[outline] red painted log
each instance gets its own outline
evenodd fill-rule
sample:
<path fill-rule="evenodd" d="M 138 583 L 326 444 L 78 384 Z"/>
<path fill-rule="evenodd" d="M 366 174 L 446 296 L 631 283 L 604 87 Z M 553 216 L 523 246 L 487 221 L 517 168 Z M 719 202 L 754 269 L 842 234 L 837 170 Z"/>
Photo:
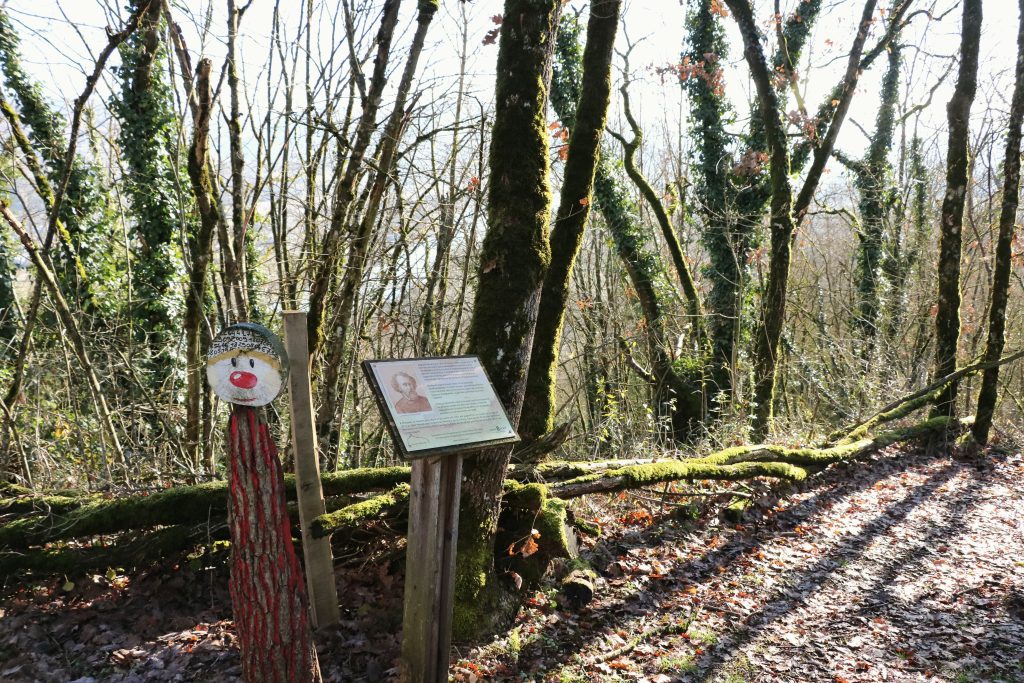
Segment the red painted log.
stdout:
<path fill-rule="evenodd" d="M 229 522 L 232 544 L 230 594 L 241 653 L 243 677 L 248 682 L 285 683 L 320 683 L 321 677 L 309 621 L 306 588 L 292 539 L 284 492 L 283 475 L 276 448 L 265 424 L 254 408 L 235 405 L 230 422 Z"/>

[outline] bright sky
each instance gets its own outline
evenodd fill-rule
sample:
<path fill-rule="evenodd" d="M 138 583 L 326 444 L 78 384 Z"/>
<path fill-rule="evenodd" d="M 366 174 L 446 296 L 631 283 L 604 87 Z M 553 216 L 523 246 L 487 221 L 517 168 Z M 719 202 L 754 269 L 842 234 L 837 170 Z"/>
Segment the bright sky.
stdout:
<path fill-rule="evenodd" d="M 5 4 L 23 35 L 24 59 L 53 97 L 71 101 L 84 84 L 83 69 L 91 68 L 92 56 L 105 42 L 103 31 L 121 0 L 8 0 Z M 631 59 L 637 91 L 634 101 L 649 131 L 662 123 L 677 136 L 683 110 L 680 89 L 674 83 L 662 83 L 651 67 L 677 61 L 684 33 L 685 5 L 669 0 L 627 0 L 625 31 L 620 33 L 616 49 L 625 50 L 626 36 L 638 44 Z M 441 11 L 432 25 L 419 82 L 429 95 L 452 90 L 455 81 L 462 11 L 469 21 L 469 66 L 471 89 L 485 103 L 492 98 L 496 46 L 482 47 L 481 40 L 492 24 L 489 18 L 502 12 L 501 0 L 443 1 Z M 913 67 L 915 83 L 909 104 L 923 101 L 950 57 L 958 51 L 960 14 L 956 0 L 921 0 L 918 5 L 942 20 L 928 21 L 925 16 L 918 16 L 902 42 L 915 46 L 905 53 L 908 71 Z M 833 0 L 818 23 L 803 71 L 807 75 L 806 100 L 811 111 L 840 76 L 862 6 L 860 0 Z M 1015 0 L 986 0 L 979 93 L 974 111 L 988 106 L 1005 113 L 1012 81 L 1017 15 Z M 254 100 L 253 108 L 263 111 L 266 105 L 262 71 L 270 45 L 274 0 L 254 0 L 242 24 L 243 77 Z M 207 2 L 172 0 L 177 20 L 182 24 L 193 52 L 204 51 L 219 65 L 224 53 L 226 0 Z M 750 89 L 738 36 L 731 18 L 726 21 L 732 43 L 726 84 L 738 116 L 736 131 L 743 125 Z M 862 78 L 859 97 L 855 97 L 850 117 L 866 129 L 873 129 L 878 87 L 886 60 L 882 59 Z M 935 93 L 931 107 L 920 116 L 919 131 L 926 136 L 935 135 L 936 152 L 944 150 L 945 106 L 956 74 L 951 75 Z M 328 55 L 340 42 L 337 0 L 315 0 L 320 56 Z M 280 1 L 286 37 L 295 37 L 303 1 Z M 849 120 L 838 147 L 856 156 L 863 149 L 864 137 Z M 409 45 L 415 2 L 405 0 L 397 45 Z M 773 3 L 759 0 L 757 17 L 767 26 Z M 364 25 L 374 31 L 381 2 L 372 2 L 373 14 L 365 14 Z M 801 0 L 782 0 L 784 13 Z M 200 28 L 207 16 L 211 16 L 210 30 L 204 34 Z M 569 8 L 586 4 L 576 0 Z M 884 9 L 892 2 L 880 2 Z"/>

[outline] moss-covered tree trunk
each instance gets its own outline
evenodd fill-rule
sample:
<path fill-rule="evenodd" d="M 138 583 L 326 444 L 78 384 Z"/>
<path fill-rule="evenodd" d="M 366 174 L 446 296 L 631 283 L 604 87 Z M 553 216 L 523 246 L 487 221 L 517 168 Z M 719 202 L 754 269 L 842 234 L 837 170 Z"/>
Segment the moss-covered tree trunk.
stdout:
<path fill-rule="evenodd" d="M 778 94 L 772 83 L 772 74 L 766 63 L 752 9 L 748 0 L 726 0 L 738 24 L 745 47 L 744 53 L 757 94 L 769 154 L 771 187 L 769 271 L 755 338 L 753 438 L 760 441 L 767 435 L 772 420 L 779 343 L 785 316 L 789 269 L 794 231 L 806 214 L 849 108 L 862 69 L 861 56 L 874 13 L 875 0 L 866 1 L 849 55 L 845 75 L 831 103 L 832 114 L 824 133 L 816 138 L 811 163 L 799 192 L 794 199 L 790 182 L 790 156 Z"/>
<path fill-rule="evenodd" d="M 139 29 L 121 48 L 122 64 L 117 70 L 121 80 L 121 91 L 112 101 L 112 110 L 120 120 L 119 141 L 128 172 L 125 184 L 126 195 L 136 221 L 134 232 L 138 238 L 138 250 L 134 256 L 133 281 L 135 296 L 133 309 L 138 339 L 150 348 L 145 362 L 151 386 L 158 390 L 173 372 L 177 363 L 174 352 L 180 322 L 175 313 L 180 307 L 177 283 L 181 268 L 181 259 L 177 248 L 178 230 L 183 221 L 177 208 L 181 205 L 171 155 L 175 121 L 171 96 L 164 72 L 167 53 L 162 40 L 162 3 L 151 3 L 142 16 Z M 141 2 L 137 0 L 132 5 L 137 8 Z"/>
<path fill-rule="evenodd" d="M 856 323 L 869 345 L 877 334 L 882 303 L 882 292 L 884 288 L 882 265 L 885 224 L 889 206 L 890 166 L 887 159 L 891 150 L 896 121 L 895 110 L 899 90 L 900 52 L 899 45 L 889 51 L 888 67 L 883 78 L 880 104 L 876 117 L 875 131 L 870 141 L 866 158 L 854 167 L 856 186 L 860 193 L 859 207 L 862 223 L 857 254 L 857 284 L 858 298 Z"/>
<path fill-rule="evenodd" d="M 793 197 L 789 174 L 790 170 L 789 147 L 782 121 L 778 96 L 771 84 L 771 77 L 760 42 L 760 38 L 749 3 L 745 0 L 727 0 L 739 26 L 745 47 L 744 52 L 756 89 L 770 154 L 771 197 L 770 220 L 770 253 L 769 272 L 755 342 L 754 428 L 755 440 L 759 440 L 766 433 L 771 416 L 775 381 L 775 371 L 784 316 L 791 252 L 791 240 L 795 226 L 793 215 Z"/>
<path fill-rule="evenodd" d="M 562 330 L 574 265 L 581 245 L 589 213 L 595 171 L 610 98 L 612 49 L 618 26 L 621 0 L 596 0 L 591 5 L 580 90 L 574 120 L 561 122 L 571 130 L 568 154 L 558 208 L 550 238 L 551 262 L 545 276 L 530 362 L 525 401 L 519 427 L 520 437 L 531 442 L 552 429 L 555 410 L 558 361 Z"/>
<path fill-rule="evenodd" d="M 969 182 L 969 124 L 970 110 L 976 92 L 982 10 L 982 0 L 964 0 L 963 7 L 959 71 L 954 93 L 947 107 L 948 143 L 947 152 L 946 189 L 942 206 L 939 249 L 936 336 L 935 377 L 941 377 L 955 371 L 960 331 L 960 279 L 963 214 Z M 958 386 L 955 381 L 947 387 L 933 409 L 933 416 L 954 415 Z"/>
<path fill-rule="evenodd" d="M 204 460 L 208 471 L 213 471 L 212 450 L 203 453 L 206 445 L 203 433 L 203 396 L 206 385 L 204 347 L 206 331 L 205 316 L 207 293 L 207 275 L 212 257 L 212 246 L 214 231 L 223 219 L 218 196 L 214 188 L 209 160 L 209 130 L 213 104 L 210 77 L 212 62 L 206 57 L 198 65 L 195 80 L 196 105 L 194 110 L 193 137 L 188 156 L 187 167 L 199 214 L 199 227 L 188 239 L 191 265 L 188 275 L 184 321 L 186 341 L 186 409 L 185 446 L 194 464 L 198 466 Z"/>
<path fill-rule="evenodd" d="M 1009 278 L 1012 266 L 1012 243 L 1019 197 L 1022 121 L 1024 117 L 1024 0 L 1019 0 L 1020 17 L 1018 34 L 1015 82 L 1008 125 L 1004 162 L 1003 189 L 998 238 L 996 245 L 987 341 L 984 360 L 993 361 L 1000 357 L 1004 344 L 1005 320 L 1009 288 Z M 978 398 L 976 417 L 972 430 L 973 437 L 980 445 L 987 442 L 996 405 L 999 368 L 994 367 L 984 372 Z"/>
<path fill-rule="evenodd" d="M 548 226 L 551 202 L 546 111 L 554 42 L 562 3 L 558 0 L 506 0 L 497 60 L 496 109 L 490 152 L 491 177 L 488 193 L 488 229 L 481 251 L 477 295 L 469 331 L 469 352 L 479 356 L 515 426 L 520 418 L 543 279 L 549 261 Z M 456 577 L 454 638 L 466 638 L 493 630 L 511 618 L 516 602 L 494 572 L 495 538 L 504 479 L 511 448 L 503 447 L 485 451 L 465 464 Z"/>

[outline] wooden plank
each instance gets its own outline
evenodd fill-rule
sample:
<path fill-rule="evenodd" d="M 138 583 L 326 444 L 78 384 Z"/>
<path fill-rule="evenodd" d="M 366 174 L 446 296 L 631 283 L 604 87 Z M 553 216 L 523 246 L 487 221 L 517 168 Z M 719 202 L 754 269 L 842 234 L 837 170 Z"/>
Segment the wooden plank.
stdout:
<path fill-rule="evenodd" d="M 414 460 L 412 466 L 404 607 L 402 655 L 402 680 L 408 683 L 445 683 L 448 679 L 449 650 L 451 641 L 455 565 L 461 485 L 462 455 Z"/>
<path fill-rule="evenodd" d="M 333 568 L 333 557 L 329 538 L 314 539 L 309 529 L 310 521 L 326 512 L 318 464 L 317 443 L 314 422 L 309 365 L 306 313 L 299 311 L 284 311 L 283 316 L 286 348 L 289 361 L 289 396 L 293 453 L 295 465 L 296 484 L 303 550 L 312 621 L 317 628 L 337 623 L 340 619 L 338 600 Z"/>
<path fill-rule="evenodd" d="M 452 623 L 454 603 L 454 584 L 461 488 L 463 455 L 443 457 L 440 479 L 440 510 L 443 515 L 442 523 L 439 528 L 440 538 L 440 567 L 438 609 L 438 638 L 437 642 L 438 662 L 438 681 L 442 683 L 448 681 L 448 663 L 452 632 Z"/>

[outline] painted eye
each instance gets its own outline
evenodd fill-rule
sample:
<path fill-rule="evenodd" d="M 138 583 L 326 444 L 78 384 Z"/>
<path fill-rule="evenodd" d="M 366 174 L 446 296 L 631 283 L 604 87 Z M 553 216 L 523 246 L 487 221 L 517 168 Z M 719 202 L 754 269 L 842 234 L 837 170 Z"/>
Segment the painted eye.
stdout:
<path fill-rule="evenodd" d="M 249 362 L 251 368 L 254 368 L 255 366 L 254 359 L 250 359 Z"/>
<path fill-rule="evenodd" d="M 237 367 L 237 359 L 233 357 L 232 359 L 231 357 L 231 363 L 232 367 Z"/>

